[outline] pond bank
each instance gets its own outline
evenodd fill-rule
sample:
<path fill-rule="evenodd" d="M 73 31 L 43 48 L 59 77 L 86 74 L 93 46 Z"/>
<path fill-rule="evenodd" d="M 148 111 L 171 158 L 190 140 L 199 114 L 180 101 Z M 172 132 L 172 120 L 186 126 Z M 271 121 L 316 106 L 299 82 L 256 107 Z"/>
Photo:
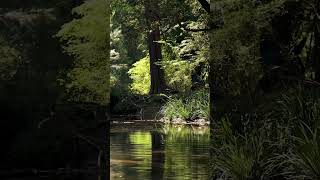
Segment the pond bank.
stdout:
<path fill-rule="evenodd" d="M 155 123 L 165 124 L 182 125 L 187 125 L 204 126 L 209 126 L 210 124 L 210 122 L 204 119 L 198 119 L 191 121 L 186 121 L 182 119 L 178 118 L 171 120 L 171 121 L 167 119 L 163 118 L 159 119 L 150 119 L 146 120 L 140 119 L 130 119 L 122 120 L 124 119 L 111 118 L 111 124 L 130 124 L 138 122 Z"/>

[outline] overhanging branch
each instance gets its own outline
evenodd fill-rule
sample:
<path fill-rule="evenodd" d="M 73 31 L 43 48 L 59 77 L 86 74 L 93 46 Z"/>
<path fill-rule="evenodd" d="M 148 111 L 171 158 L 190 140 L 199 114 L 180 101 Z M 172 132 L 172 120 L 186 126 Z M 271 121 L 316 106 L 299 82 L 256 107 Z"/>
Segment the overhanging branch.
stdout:
<path fill-rule="evenodd" d="M 198 1 L 201 5 L 206 11 L 206 12 L 210 13 L 210 5 L 208 1 L 206 0 L 198 0 Z"/>
<path fill-rule="evenodd" d="M 180 25 L 178 26 L 186 31 L 195 32 L 206 32 L 212 30 L 216 30 L 222 27 L 220 26 L 222 25 L 212 24 L 209 26 L 211 27 L 197 29 L 193 29 L 189 28 L 185 25 L 184 26 L 181 22 L 177 24 Z"/>
<path fill-rule="evenodd" d="M 184 26 L 180 23 L 178 24 L 179 26 L 180 27 L 186 31 L 195 32 L 202 32 L 209 31 L 212 30 L 208 28 L 194 29 L 189 28 L 186 26 Z"/>

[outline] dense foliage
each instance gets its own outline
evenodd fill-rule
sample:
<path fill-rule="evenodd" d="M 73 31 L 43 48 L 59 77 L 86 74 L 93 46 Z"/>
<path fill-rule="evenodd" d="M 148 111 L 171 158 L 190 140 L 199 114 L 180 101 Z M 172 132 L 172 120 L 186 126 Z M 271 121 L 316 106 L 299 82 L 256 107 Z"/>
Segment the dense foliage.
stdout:
<path fill-rule="evenodd" d="M 165 120 L 184 121 L 192 121 L 198 119 L 202 119 L 208 121 L 209 119 L 209 95 L 207 91 L 206 90 L 202 90 L 197 92 L 192 92 L 192 94 L 186 94 L 183 96 L 179 95 L 178 97 L 168 97 L 169 99 L 162 107 L 161 111 L 160 112 L 164 117 Z"/>
<path fill-rule="evenodd" d="M 212 140 L 212 179 L 220 178 L 227 179 L 318 179 L 318 166 L 316 162 L 319 158 L 317 129 L 319 128 L 318 121 L 318 100 L 320 96 L 316 93 L 319 87 L 317 76 L 317 41 L 312 38 L 318 37 L 317 22 L 314 14 L 319 12 L 319 4 L 314 1 L 297 1 L 275 0 L 271 1 L 216 1 L 211 4 L 210 20 L 212 25 L 210 35 L 210 74 L 211 118 Z"/>
<path fill-rule="evenodd" d="M 106 120 L 106 105 L 109 101 L 109 74 L 110 70 L 109 51 L 109 19 L 110 12 L 109 1 L 55 0 L 44 1 L 40 0 L 1 0 L 0 5 L 0 108 L 1 125 L 0 134 L 2 145 L 0 152 L 1 160 L 0 169 L 7 174 L 7 170 L 29 167 L 44 169 L 54 169 L 69 166 L 75 167 L 74 158 L 78 163 L 83 160 L 73 145 L 80 129 L 90 127 L 96 128 L 98 123 L 94 120 Z"/>
<path fill-rule="evenodd" d="M 0 61 L 0 71 L 1 77 L 0 75 L 0 80 L 9 80 L 13 78 L 17 71 L 19 63 L 19 51 L 15 48 L 11 46 L 8 43 L 3 37 L 0 37 L 0 46 L 1 44 L 0 53 L 1 54 Z"/>
<path fill-rule="evenodd" d="M 148 94 L 150 86 L 150 65 L 149 58 L 148 56 L 146 57 L 141 59 L 133 64 L 133 68 L 131 68 L 128 72 L 130 75 L 130 77 L 133 81 L 130 88 L 133 92 L 137 92 L 139 94 Z"/>
<path fill-rule="evenodd" d="M 73 13 L 81 17 L 75 19 L 64 25 L 57 35 L 65 45 L 64 47 L 66 51 L 76 59 L 73 69 L 69 72 L 67 72 L 67 79 L 63 82 L 72 101 L 95 102 L 103 104 L 109 101 L 110 65 L 109 60 L 109 50 L 108 46 L 109 38 L 109 22 L 108 18 L 110 14 L 106 13 L 108 8 L 104 0 L 95 0 L 93 1 L 87 1 L 80 6 L 73 9 Z"/>
<path fill-rule="evenodd" d="M 159 5 L 161 9 L 159 10 L 161 23 L 162 40 L 158 42 L 162 47 L 162 57 L 161 68 L 164 69 L 166 78 L 165 79 L 167 85 L 174 90 L 182 92 L 189 91 L 196 81 L 203 81 L 206 77 L 206 61 L 208 58 L 208 39 L 205 32 L 194 32 L 190 30 L 205 27 L 203 21 L 206 17 L 197 1 L 183 1 L 179 2 L 173 1 L 161 1 Z M 123 69 L 121 74 L 119 74 L 121 68 L 129 70 L 133 67 L 133 64 L 143 58 L 148 51 L 147 47 L 147 43 L 145 39 L 148 31 L 144 24 L 146 17 L 144 17 L 144 3 L 140 1 L 129 2 L 113 1 L 112 32 L 112 47 L 115 53 L 118 53 L 113 62 L 112 71 L 112 76 L 115 82 L 120 82 L 116 79 L 121 79 L 121 84 L 127 83 L 127 87 L 137 86 L 137 81 L 133 80 L 134 85 L 130 85 L 131 80 L 125 77 L 127 72 Z M 137 90 L 145 93 L 149 91 L 149 87 L 146 87 L 144 83 L 140 82 L 139 88 L 146 88 Z M 125 85 L 116 89 L 126 89 Z M 172 18 L 178 12 L 178 17 Z M 130 72 L 135 71 L 131 69 Z"/>

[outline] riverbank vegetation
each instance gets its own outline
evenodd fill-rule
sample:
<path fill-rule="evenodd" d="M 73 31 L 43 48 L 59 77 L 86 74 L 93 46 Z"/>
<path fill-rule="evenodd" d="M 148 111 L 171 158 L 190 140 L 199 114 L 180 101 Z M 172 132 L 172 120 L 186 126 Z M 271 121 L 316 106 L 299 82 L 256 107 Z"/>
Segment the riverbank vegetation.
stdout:
<path fill-rule="evenodd" d="M 319 97 L 316 92 L 319 91 L 319 51 L 319 15 L 320 9 L 318 1 L 309 0 L 305 1 L 276 0 L 262 1 L 248 1 L 244 0 L 228 1 L 199 1 L 149 1 L 114 4 L 113 24 L 121 22 L 121 26 L 113 26 L 115 46 L 116 57 L 112 63 L 114 81 L 119 82 L 120 76 L 128 81 L 119 89 L 127 89 L 123 92 L 127 96 L 159 97 L 161 106 L 158 111 L 167 122 L 190 122 L 202 119 L 210 121 L 212 146 L 210 167 L 212 179 L 319 179 L 317 161 L 319 160 L 318 139 L 318 105 Z M 110 95 L 115 99 L 118 86 L 116 82 Z M 121 16 L 117 16 L 117 11 L 121 12 Z M 145 33 L 138 33 L 142 28 Z"/>
<path fill-rule="evenodd" d="M 112 63 L 111 68 L 111 102 L 112 106 L 111 110 L 114 115 L 119 114 L 134 113 L 141 117 L 143 112 L 154 115 L 142 117 L 151 119 L 160 118 L 166 122 L 173 121 L 183 123 L 201 119 L 208 123 L 209 119 L 208 86 L 207 80 L 208 72 L 209 45 L 208 34 L 200 29 L 207 27 L 206 26 L 207 15 L 198 1 L 137 1 L 131 2 L 113 1 L 112 7 L 113 13 L 111 20 L 112 27 L 111 38 L 112 49 L 111 54 Z M 159 107 L 151 110 L 146 107 L 146 105 Z M 131 111 L 127 107 L 132 107 Z"/>
<path fill-rule="evenodd" d="M 260 2 L 246 1 L 230 2 L 216 1 L 211 4 L 210 18 L 213 28 L 210 38 L 210 50 L 211 54 L 209 79 L 210 85 L 210 100 L 212 140 L 211 170 L 213 179 L 221 178 L 226 179 L 318 179 L 319 168 L 317 164 L 319 160 L 318 140 L 319 136 L 317 132 L 319 128 L 319 94 L 318 64 L 319 56 L 318 41 L 319 31 L 317 15 L 320 9 L 318 1 L 297 1 L 276 0 Z"/>
<path fill-rule="evenodd" d="M 87 152 L 92 151 L 105 160 L 102 156 L 106 139 L 98 145 L 90 137 L 102 124 L 108 127 L 108 116 L 121 121 L 158 119 L 166 123 L 210 125 L 211 155 L 209 169 L 212 179 L 320 179 L 320 149 L 319 145 L 320 109 L 320 4 L 318 0 L 217 0 L 213 1 L 201 0 L 76 0 L 72 1 L 56 0 L 47 1 L 29 0 L 20 4 L 16 1 L 0 1 L 0 89 L 1 119 L 0 140 L 5 144 L 0 153 L 3 160 L 0 167 L 29 165 L 42 168 L 65 167 L 79 167 L 81 156 L 87 153 L 79 153 L 79 147 L 85 147 Z M 152 136 L 161 139 L 164 134 L 171 140 L 180 140 L 175 136 L 181 129 L 179 125 Z M 132 141 L 149 142 L 152 135 L 147 133 L 149 139 L 142 139 L 142 134 L 132 137 Z M 183 168 L 187 163 L 174 166 Z M 183 145 L 178 149 L 183 151 Z"/>

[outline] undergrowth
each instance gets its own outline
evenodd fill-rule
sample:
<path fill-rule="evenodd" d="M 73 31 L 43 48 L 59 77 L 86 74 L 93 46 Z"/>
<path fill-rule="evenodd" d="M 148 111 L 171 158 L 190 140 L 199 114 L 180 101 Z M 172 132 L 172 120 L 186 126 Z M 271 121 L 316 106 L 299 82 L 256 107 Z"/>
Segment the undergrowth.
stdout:
<path fill-rule="evenodd" d="M 198 91 L 191 94 L 187 94 L 182 96 L 168 97 L 168 101 L 162 106 L 160 113 L 163 117 L 169 120 L 173 120 L 178 118 L 187 121 L 198 119 L 203 119 L 208 120 L 209 116 L 209 94 L 208 92 L 203 90 L 204 91 Z"/>
<path fill-rule="evenodd" d="M 270 102 L 273 108 L 267 112 L 258 109 L 253 113 L 243 114 L 238 121 L 242 125 L 235 127 L 232 123 L 236 122 L 232 116 L 225 115 L 223 119 L 219 122 L 215 122 L 216 129 L 212 143 L 212 150 L 211 167 L 212 179 L 229 179 L 240 180 L 244 179 L 248 180 L 271 179 L 320 179 L 320 137 L 318 132 L 320 125 L 320 97 L 319 89 L 305 89 L 299 88 L 283 94 L 274 101 Z"/>

